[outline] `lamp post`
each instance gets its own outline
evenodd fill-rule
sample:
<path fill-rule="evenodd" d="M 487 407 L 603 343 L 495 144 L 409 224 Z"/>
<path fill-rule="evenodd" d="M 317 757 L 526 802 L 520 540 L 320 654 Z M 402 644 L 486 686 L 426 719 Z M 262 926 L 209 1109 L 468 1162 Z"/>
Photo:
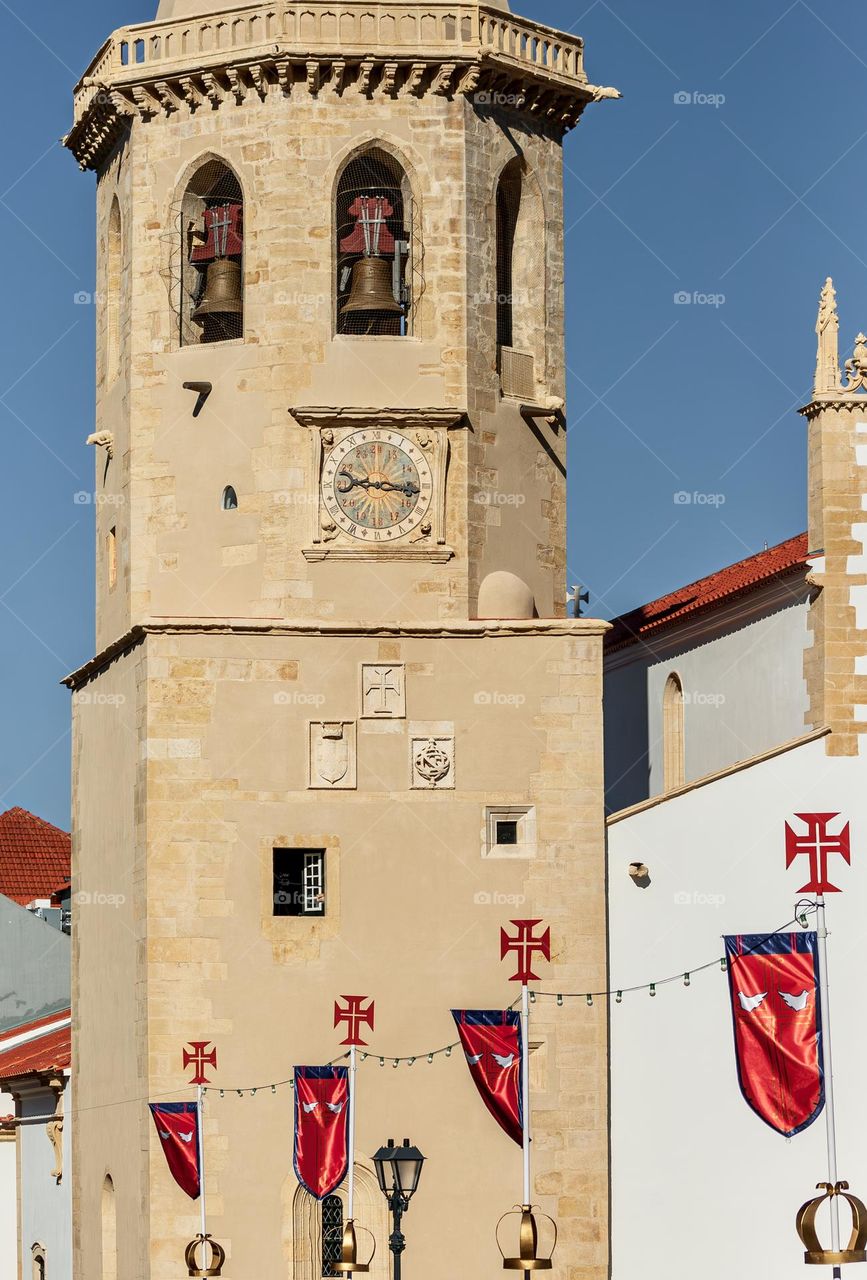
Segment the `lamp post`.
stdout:
<path fill-rule="evenodd" d="M 417 1188 L 425 1158 L 420 1151 L 405 1137 L 402 1146 L 395 1146 L 393 1139 L 389 1138 L 386 1145 L 380 1148 L 373 1157 L 380 1188 L 385 1196 L 393 1219 L 393 1229 L 389 1239 L 389 1248 L 394 1257 L 394 1280 L 401 1280 L 401 1255 L 405 1248 L 405 1238 L 401 1230 L 401 1219 L 408 1210 L 410 1201 Z"/>

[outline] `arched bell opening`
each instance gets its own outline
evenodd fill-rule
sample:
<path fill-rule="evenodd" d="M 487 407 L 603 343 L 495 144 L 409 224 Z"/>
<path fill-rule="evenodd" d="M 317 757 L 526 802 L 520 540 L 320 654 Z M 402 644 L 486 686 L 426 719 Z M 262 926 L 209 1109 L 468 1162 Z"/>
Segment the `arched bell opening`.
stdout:
<path fill-rule="evenodd" d="M 198 168 L 188 183 L 181 203 L 181 280 L 180 345 L 211 343 L 241 338 L 244 331 L 243 251 L 244 239 L 244 204 L 240 182 L 231 168 L 219 159 L 209 159 Z"/>
<path fill-rule="evenodd" d="M 337 186 L 334 222 L 336 241 L 336 333 L 364 336 L 406 336 L 411 332 L 413 309 L 411 255 L 412 196 L 408 176 L 396 157 L 374 146 L 352 157 L 343 169 Z"/>

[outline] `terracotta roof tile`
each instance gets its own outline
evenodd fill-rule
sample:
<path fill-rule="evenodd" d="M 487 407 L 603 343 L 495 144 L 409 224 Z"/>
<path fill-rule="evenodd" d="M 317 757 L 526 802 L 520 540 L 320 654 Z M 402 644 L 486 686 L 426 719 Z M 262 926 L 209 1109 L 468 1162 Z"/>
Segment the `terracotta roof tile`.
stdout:
<path fill-rule="evenodd" d="M 808 537 L 804 533 L 670 593 L 612 620 L 612 630 L 606 635 L 606 651 L 624 647 L 675 623 L 681 619 L 707 610 L 751 591 L 786 573 L 804 568 L 808 552 Z"/>
<path fill-rule="evenodd" d="M 33 1072 L 41 1073 L 70 1067 L 71 1062 L 71 1025 L 39 1034 L 26 1042 L 4 1050 L 3 1043 L 46 1024 L 50 1025 L 70 1016 L 70 1010 L 64 1010 L 51 1017 L 17 1027 L 10 1033 L 0 1039 L 0 1080 L 8 1080 Z"/>
<path fill-rule="evenodd" d="M 0 892 L 22 906 L 37 898 L 50 898 L 56 889 L 69 880 L 71 861 L 71 840 L 69 834 L 22 808 L 17 807 L 0 814 Z"/>

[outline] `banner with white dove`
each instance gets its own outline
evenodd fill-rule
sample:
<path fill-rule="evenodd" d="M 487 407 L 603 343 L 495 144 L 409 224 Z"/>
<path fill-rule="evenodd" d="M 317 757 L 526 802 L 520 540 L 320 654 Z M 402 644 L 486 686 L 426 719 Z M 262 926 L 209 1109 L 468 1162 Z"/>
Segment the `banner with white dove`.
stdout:
<path fill-rule="evenodd" d="M 822 1060 L 822 1029 L 819 990 L 818 940 L 816 931 L 809 932 L 729 936 L 725 938 L 738 1076 L 742 1096 L 754 1112 L 775 1131 L 789 1138 L 807 1127 L 821 1114 L 825 1099 Z"/>
<path fill-rule="evenodd" d="M 198 1133 L 198 1103 L 171 1103 L 148 1104 L 170 1172 L 177 1183 L 191 1199 L 198 1199 L 201 1187 L 201 1156 Z"/>
<path fill-rule="evenodd" d="M 507 1135 L 520 1146 L 523 1141 L 522 1082 L 522 1042 L 520 1013 L 515 1010 L 496 1011 L 452 1010 L 472 1078 L 487 1108 Z"/>
<path fill-rule="evenodd" d="M 295 1126 L 294 1139 L 294 1168 L 299 1181 L 313 1196 L 320 1200 L 332 1193 L 346 1176 L 348 1165 L 349 1082 L 347 1068 L 340 1066 L 294 1067 Z"/>

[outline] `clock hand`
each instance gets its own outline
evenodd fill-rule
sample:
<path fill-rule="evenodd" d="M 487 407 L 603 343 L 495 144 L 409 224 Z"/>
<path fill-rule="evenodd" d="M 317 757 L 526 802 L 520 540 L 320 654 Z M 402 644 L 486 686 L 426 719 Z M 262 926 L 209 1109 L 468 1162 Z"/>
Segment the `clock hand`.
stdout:
<path fill-rule="evenodd" d="M 413 496 L 420 493 L 420 487 L 409 480 L 403 484 L 394 484 L 388 481 L 376 483 L 376 487 L 386 492 L 399 492 L 409 497 Z"/>
<path fill-rule="evenodd" d="M 384 492 L 395 492 L 404 493 L 408 498 L 420 493 L 420 487 L 409 481 L 403 484 L 394 484 L 388 481 L 377 481 L 366 478 L 356 478 L 347 470 L 341 470 L 338 474 L 338 480 L 345 478 L 350 482 L 345 485 L 338 484 L 338 491 L 342 494 L 349 493 L 355 487 L 360 487 L 367 491 L 372 489 Z"/>

